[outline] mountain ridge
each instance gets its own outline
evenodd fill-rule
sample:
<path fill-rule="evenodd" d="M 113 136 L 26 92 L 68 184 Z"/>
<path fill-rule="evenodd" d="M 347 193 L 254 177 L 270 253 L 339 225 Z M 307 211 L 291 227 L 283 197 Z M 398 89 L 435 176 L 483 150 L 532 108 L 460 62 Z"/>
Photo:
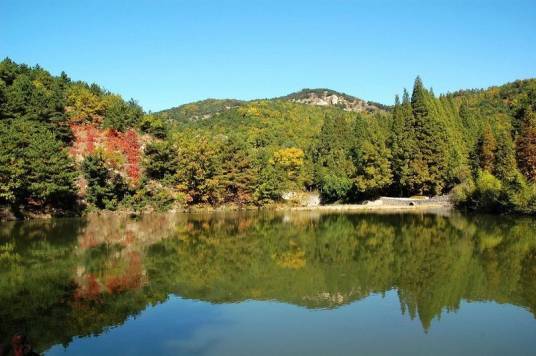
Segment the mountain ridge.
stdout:
<path fill-rule="evenodd" d="M 305 88 L 303 89 L 283 96 L 271 98 L 246 100 L 230 99 L 221 99 L 209 98 L 193 102 L 162 110 L 154 113 L 157 116 L 163 117 L 167 119 L 179 121 L 194 121 L 207 119 L 216 114 L 241 106 L 245 104 L 262 100 L 275 101 L 288 101 L 302 104 L 315 106 L 334 107 L 351 112 L 383 112 L 390 111 L 391 107 L 383 104 L 365 100 L 345 93 L 325 88 L 315 88 L 313 89 Z"/>

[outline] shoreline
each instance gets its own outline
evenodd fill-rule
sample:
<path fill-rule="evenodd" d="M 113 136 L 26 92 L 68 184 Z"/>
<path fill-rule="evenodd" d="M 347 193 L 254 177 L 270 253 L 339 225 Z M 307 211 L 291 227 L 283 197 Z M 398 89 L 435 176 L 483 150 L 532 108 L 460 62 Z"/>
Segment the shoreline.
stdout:
<path fill-rule="evenodd" d="M 416 205 L 412 206 L 406 205 L 385 205 L 363 204 L 337 204 L 325 205 L 303 206 L 282 205 L 274 204 L 261 207 L 253 206 L 239 206 L 229 205 L 217 207 L 207 206 L 194 206 L 189 208 L 177 209 L 171 209 L 167 211 L 159 211 L 148 209 L 140 211 L 118 210 L 113 211 L 109 210 L 98 210 L 88 211 L 81 214 L 68 214 L 54 215 L 50 213 L 40 213 L 28 212 L 21 218 L 16 218 L 14 215 L 4 212 L 0 216 L 0 222 L 39 220 L 44 220 L 58 218 L 78 218 L 94 214 L 99 215 L 115 214 L 116 215 L 129 215 L 133 217 L 149 214 L 156 214 L 160 213 L 165 214 L 174 213 L 187 214 L 212 213 L 256 211 L 305 212 L 348 212 L 393 213 L 407 212 L 432 213 L 443 213 L 455 210 L 455 207 L 450 203 L 429 203 L 431 204 Z"/>
<path fill-rule="evenodd" d="M 358 211 L 367 212 L 377 212 L 381 211 L 386 212 L 415 211 L 449 211 L 454 209 L 454 205 L 450 204 L 433 204 L 409 206 L 403 206 L 371 205 L 349 204 L 343 204 L 323 205 L 307 207 L 307 206 L 282 208 L 279 210 L 304 211 L 341 211 L 360 212 Z"/>

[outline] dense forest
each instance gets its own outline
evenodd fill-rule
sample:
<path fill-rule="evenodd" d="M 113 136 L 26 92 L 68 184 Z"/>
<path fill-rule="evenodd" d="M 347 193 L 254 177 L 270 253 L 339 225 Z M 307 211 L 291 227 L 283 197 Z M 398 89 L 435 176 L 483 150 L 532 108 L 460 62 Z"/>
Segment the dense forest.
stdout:
<path fill-rule="evenodd" d="M 366 102 L 368 110 L 356 112 L 337 105 L 311 105 L 296 101 L 296 95 L 272 99 L 248 101 L 230 100 L 208 100 L 157 113 L 147 113 L 133 100 L 127 101 L 95 84 L 73 81 L 64 73 L 55 77 L 39 66 L 32 67 L 5 59 L 0 64 L 0 205 L 5 213 L 22 216 L 29 212 L 63 214 L 95 209 L 164 210 L 177 207 L 230 205 L 238 207 L 263 206 L 279 202 L 286 192 L 319 192 L 323 203 L 357 202 L 383 195 L 400 196 L 451 194 L 458 207 L 493 212 L 535 214 L 536 207 L 536 79 L 524 80 L 483 90 L 468 90 L 437 96 L 417 77 L 411 93 L 405 90 L 392 107 Z"/>

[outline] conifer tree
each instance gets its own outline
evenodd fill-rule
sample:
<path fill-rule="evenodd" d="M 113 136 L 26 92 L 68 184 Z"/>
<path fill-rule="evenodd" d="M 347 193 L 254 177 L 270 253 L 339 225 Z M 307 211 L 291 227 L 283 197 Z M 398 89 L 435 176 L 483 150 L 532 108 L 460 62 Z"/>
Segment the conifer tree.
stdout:
<path fill-rule="evenodd" d="M 86 197 L 87 201 L 100 209 L 104 209 L 115 210 L 128 193 L 128 186 L 121 175 L 111 170 L 107 167 L 104 159 L 100 153 L 86 157 L 82 164 L 82 170 L 88 185 Z"/>
<path fill-rule="evenodd" d="M 42 205 L 58 206 L 64 203 L 72 202 L 75 190 L 74 183 L 76 174 L 73 163 L 63 146 L 62 142 L 57 139 L 54 134 L 47 126 L 30 120 L 18 119 L 0 120 L 0 204 L 6 204 L 13 205 L 26 204 L 29 200 Z"/>
<path fill-rule="evenodd" d="M 417 149 L 414 136 L 412 132 L 413 128 L 413 116 L 409 94 L 404 88 L 401 104 L 397 105 L 395 99 L 395 107 L 393 113 L 393 122 L 391 143 L 393 179 L 394 184 L 392 189 L 393 193 L 402 196 L 408 195 L 410 172 L 409 168 L 410 158 L 415 156 Z"/>
<path fill-rule="evenodd" d="M 495 157 L 495 165 L 494 169 L 492 173 L 499 179 L 504 181 L 508 181 L 512 179 L 518 171 L 517 168 L 514 145 L 511 136 L 510 132 L 503 130 L 498 134 L 497 141 L 497 147 Z"/>
<path fill-rule="evenodd" d="M 401 179 L 401 184 L 409 194 L 437 194 L 441 193 L 445 186 L 445 182 L 448 171 L 448 152 L 445 128 L 439 117 L 432 117 L 430 110 L 434 99 L 424 87 L 420 77 L 416 77 L 411 100 L 412 118 L 406 122 L 406 132 L 409 137 L 407 143 L 408 147 L 406 150 L 409 161 L 406 169 Z"/>
<path fill-rule="evenodd" d="M 351 130 L 343 116 L 326 116 L 319 135 L 315 156 L 315 173 L 317 184 L 319 185 L 322 199 L 327 202 L 345 199 L 352 186 L 352 182 L 351 177 L 355 169 L 350 157 L 350 151 L 352 143 Z"/>
<path fill-rule="evenodd" d="M 529 108 L 526 108 L 524 116 L 522 129 L 517 141 L 517 158 L 520 170 L 530 182 L 536 182 L 536 113 Z"/>
<path fill-rule="evenodd" d="M 478 164 L 482 170 L 487 170 L 488 172 L 492 172 L 494 168 L 495 164 L 495 153 L 497 149 L 497 143 L 489 125 L 484 129 L 484 130 L 479 140 L 478 147 Z"/>
<path fill-rule="evenodd" d="M 358 199 L 370 197 L 377 195 L 391 184 L 393 175 L 391 168 L 391 152 L 387 146 L 385 138 L 380 135 L 376 120 L 368 120 L 359 116 L 357 117 L 354 129 L 354 141 L 353 154 L 355 169 L 354 186 L 357 192 Z"/>
<path fill-rule="evenodd" d="M 402 174 L 403 167 L 405 162 L 403 149 L 404 145 L 404 134 L 405 126 L 404 117 L 402 112 L 402 108 L 398 94 L 395 97 L 395 104 L 393 110 L 392 123 L 391 130 L 390 145 L 392 156 L 393 161 L 392 165 L 394 182 L 398 183 Z M 396 187 L 395 190 L 399 190 Z"/>

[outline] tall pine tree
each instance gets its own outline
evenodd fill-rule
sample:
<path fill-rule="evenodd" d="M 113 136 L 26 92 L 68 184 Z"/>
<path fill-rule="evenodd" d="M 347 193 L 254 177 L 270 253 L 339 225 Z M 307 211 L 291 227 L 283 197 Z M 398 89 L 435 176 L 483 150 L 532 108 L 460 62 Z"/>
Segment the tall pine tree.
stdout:
<path fill-rule="evenodd" d="M 409 187 L 408 180 L 410 176 L 409 169 L 410 158 L 416 154 L 417 148 L 414 135 L 410 132 L 413 125 L 413 114 L 409 94 L 405 88 L 404 90 L 401 104 L 399 104 L 395 98 L 395 107 L 393 113 L 393 118 L 391 144 L 392 160 L 393 182 L 392 190 L 394 194 L 401 196 L 409 195 Z"/>
<path fill-rule="evenodd" d="M 536 182 L 536 115 L 530 108 L 526 108 L 524 116 L 522 129 L 517 141 L 517 157 L 520 170 L 530 182 Z"/>
<path fill-rule="evenodd" d="M 495 164 L 495 155 L 497 148 L 497 143 L 492 131 L 488 124 L 484 130 L 478 143 L 478 163 L 479 167 L 483 170 L 487 170 L 488 172 L 492 172 L 494 168 Z"/>
<path fill-rule="evenodd" d="M 421 79 L 417 77 L 415 82 L 411 99 L 412 116 L 406 122 L 407 146 L 406 150 L 408 158 L 408 164 L 399 180 L 404 190 L 411 194 L 440 194 L 445 187 L 448 170 L 448 150 L 445 126 L 439 117 L 434 117 L 430 110 L 435 99 L 423 86 Z"/>
<path fill-rule="evenodd" d="M 392 182 L 393 177 L 391 167 L 391 152 L 386 143 L 386 138 L 382 136 L 376 118 L 368 118 L 358 116 L 354 128 L 354 140 L 355 144 L 353 150 L 354 164 L 356 168 L 356 174 L 354 178 L 354 186 L 359 200 L 370 197 L 376 196 L 388 187 Z"/>
<path fill-rule="evenodd" d="M 503 130 L 498 134 L 497 141 L 497 147 L 495 157 L 495 165 L 494 169 L 492 173 L 499 179 L 504 181 L 508 181 L 512 179 L 518 171 L 516 161 L 514 144 L 512 140 L 510 132 Z"/>
<path fill-rule="evenodd" d="M 351 129 L 343 116 L 326 116 L 322 127 L 319 134 L 315 157 L 315 177 L 320 190 L 322 200 L 326 202 L 331 202 L 343 199 L 346 199 L 353 183 L 351 178 L 355 170 L 350 156 L 350 152 L 352 143 Z"/>

